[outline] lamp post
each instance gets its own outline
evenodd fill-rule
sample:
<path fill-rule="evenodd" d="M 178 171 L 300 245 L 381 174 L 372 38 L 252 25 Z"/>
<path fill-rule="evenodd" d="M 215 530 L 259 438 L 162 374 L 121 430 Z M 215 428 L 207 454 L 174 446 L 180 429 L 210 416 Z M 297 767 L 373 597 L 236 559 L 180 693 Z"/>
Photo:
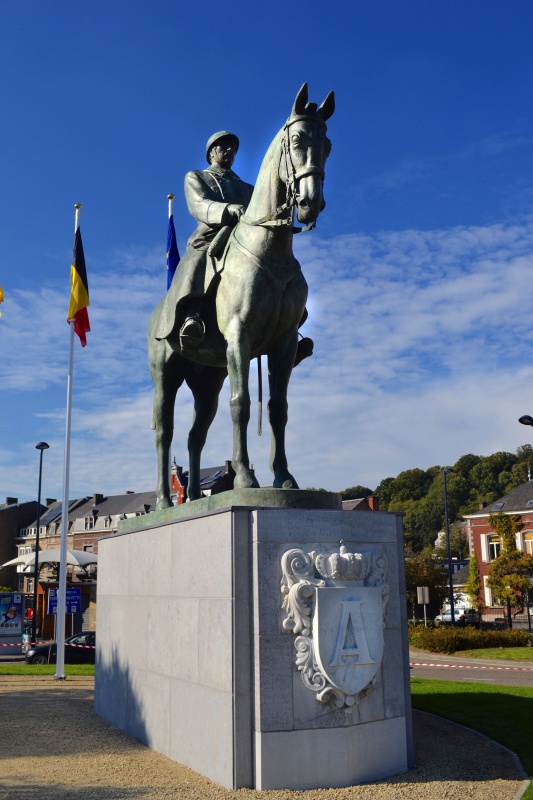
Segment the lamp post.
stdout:
<path fill-rule="evenodd" d="M 526 591 L 526 605 L 528 621 L 528 629 L 530 632 L 532 628 L 531 621 L 531 615 L 529 603 L 529 588 Z M 526 425 L 533 426 L 533 418 L 529 415 L 523 415 L 518 420 L 520 424 Z M 530 467 L 528 463 L 528 479 L 530 479 Z"/>
<path fill-rule="evenodd" d="M 33 607 L 32 630 L 31 640 L 34 644 L 37 639 L 36 633 L 37 621 L 37 598 L 39 567 L 39 536 L 41 509 L 41 494 L 42 472 L 43 454 L 44 450 L 49 449 L 49 445 L 45 442 L 41 442 L 36 445 L 36 449 L 40 450 L 39 474 L 38 487 L 38 498 L 36 540 L 35 558 L 34 567 Z"/>
<path fill-rule="evenodd" d="M 450 535 L 448 513 L 447 490 L 447 474 L 453 472 L 453 468 L 443 468 L 444 490 L 444 499 L 445 521 L 446 540 L 447 550 L 448 573 L 449 589 L 449 601 L 451 612 L 451 624 L 455 625 L 453 590 L 453 582 L 452 578 L 453 574 L 452 565 L 451 552 Z"/>

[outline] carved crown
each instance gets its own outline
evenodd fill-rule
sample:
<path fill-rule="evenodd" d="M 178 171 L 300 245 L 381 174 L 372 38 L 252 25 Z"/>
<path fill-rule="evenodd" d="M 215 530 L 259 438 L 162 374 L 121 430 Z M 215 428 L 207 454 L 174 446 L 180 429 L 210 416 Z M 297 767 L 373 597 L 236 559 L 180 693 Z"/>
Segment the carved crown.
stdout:
<path fill-rule="evenodd" d="M 371 558 L 370 554 L 366 554 L 349 552 L 346 547 L 342 545 L 339 552 L 328 555 L 321 553 L 316 556 L 315 564 L 317 572 L 325 579 L 329 579 L 348 581 L 364 581 L 370 572 L 372 567 Z"/>

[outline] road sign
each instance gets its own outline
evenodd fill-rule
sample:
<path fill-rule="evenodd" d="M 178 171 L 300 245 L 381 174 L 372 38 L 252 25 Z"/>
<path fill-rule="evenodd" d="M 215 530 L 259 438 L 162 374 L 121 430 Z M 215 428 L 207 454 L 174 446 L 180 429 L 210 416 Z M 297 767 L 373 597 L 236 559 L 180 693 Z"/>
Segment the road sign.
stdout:
<path fill-rule="evenodd" d="M 81 613 L 81 588 L 66 588 L 66 613 Z M 48 595 L 48 614 L 57 614 L 57 605 L 58 601 L 57 594 L 58 590 L 55 588 L 50 588 Z"/>

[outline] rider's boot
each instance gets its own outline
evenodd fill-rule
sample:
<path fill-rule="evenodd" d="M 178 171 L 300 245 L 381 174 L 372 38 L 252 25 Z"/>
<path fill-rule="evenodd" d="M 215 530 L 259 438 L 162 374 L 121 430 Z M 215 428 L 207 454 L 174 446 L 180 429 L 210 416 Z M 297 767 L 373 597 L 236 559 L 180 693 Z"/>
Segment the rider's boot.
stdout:
<path fill-rule="evenodd" d="M 180 340 L 180 344 L 183 351 L 192 354 L 196 352 L 205 335 L 205 325 L 199 316 L 196 314 L 186 318 L 180 330 L 179 336 Z"/>
<path fill-rule="evenodd" d="M 297 366 L 303 360 L 313 354 L 313 350 L 314 344 L 313 340 L 307 337 L 299 339 L 296 354 L 293 367 Z"/>

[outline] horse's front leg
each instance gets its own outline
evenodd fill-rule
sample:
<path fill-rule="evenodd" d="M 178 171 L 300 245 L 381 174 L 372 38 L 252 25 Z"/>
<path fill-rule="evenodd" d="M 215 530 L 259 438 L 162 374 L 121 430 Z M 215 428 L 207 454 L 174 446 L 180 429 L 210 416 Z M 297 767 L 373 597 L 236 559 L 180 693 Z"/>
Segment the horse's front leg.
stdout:
<path fill-rule="evenodd" d="M 282 343 L 268 354 L 268 361 L 270 396 L 268 407 L 269 420 L 271 427 L 271 448 L 270 467 L 274 475 L 273 488 L 298 489 L 298 484 L 288 469 L 285 446 L 285 433 L 288 417 L 287 390 L 297 347 L 298 333 L 294 331 L 286 336 Z"/>
<path fill-rule="evenodd" d="M 232 465 L 235 472 L 234 488 L 258 488 L 259 484 L 250 468 L 247 444 L 247 429 L 250 417 L 249 373 L 250 365 L 250 344 L 248 334 L 237 318 L 229 326 L 226 334 L 227 348 L 227 366 L 231 389 L 230 409 L 233 426 L 233 450 Z"/>
<path fill-rule="evenodd" d="M 226 370 L 215 368 L 206 368 L 199 373 L 195 372 L 186 380 L 194 396 L 194 411 L 193 422 L 188 439 L 189 461 L 189 476 L 187 492 L 189 501 L 201 498 L 200 475 L 200 466 L 201 454 L 206 441 L 208 431 L 215 417 L 218 406 L 218 398 L 226 376 Z"/>

